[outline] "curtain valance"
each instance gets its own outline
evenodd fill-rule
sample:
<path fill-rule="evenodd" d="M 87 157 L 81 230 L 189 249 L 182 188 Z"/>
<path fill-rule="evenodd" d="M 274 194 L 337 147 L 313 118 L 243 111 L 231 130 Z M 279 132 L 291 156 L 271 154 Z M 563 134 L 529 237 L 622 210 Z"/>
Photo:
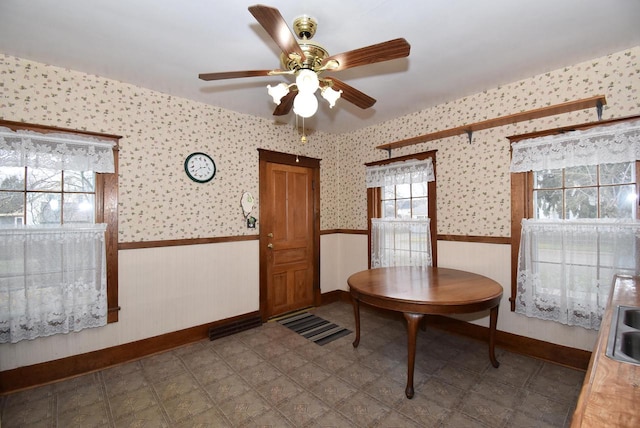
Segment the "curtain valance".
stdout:
<path fill-rule="evenodd" d="M 104 173 L 115 173 L 113 150 L 115 143 L 113 142 L 76 134 L 60 133 L 42 133 L 26 130 L 14 131 L 5 127 L 0 127 L 0 166 L 7 167 L 28 167 L 60 170 L 89 171 Z"/>
<path fill-rule="evenodd" d="M 435 177 L 432 160 L 429 158 L 424 160 L 410 160 L 381 165 L 366 167 L 366 184 L 367 188 L 371 188 L 404 184 L 435 181 Z"/>
<path fill-rule="evenodd" d="M 640 160 L 640 120 L 634 120 L 612 125 L 574 131 L 559 135 L 553 135 L 530 139 L 512 143 L 512 151 L 511 172 L 539 171 L 577 166 L 627 162 Z"/>

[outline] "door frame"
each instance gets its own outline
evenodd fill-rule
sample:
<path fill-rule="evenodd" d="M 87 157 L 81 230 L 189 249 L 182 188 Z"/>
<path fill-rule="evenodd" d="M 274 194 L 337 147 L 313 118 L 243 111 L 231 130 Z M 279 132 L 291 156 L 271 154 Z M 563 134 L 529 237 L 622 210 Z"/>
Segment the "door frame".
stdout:
<path fill-rule="evenodd" d="M 313 199 L 312 216 L 313 222 L 312 251 L 313 273 L 313 294 L 314 306 L 319 306 L 321 302 L 320 277 L 320 159 L 301 156 L 268 150 L 259 148 L 259 203 L 266 194 L 267 186 L 267 163 L 274 163 L 293 166 L 298 166 L 312 169 L 313 182 L 312 187 Z M 262 209 L 259 214 L 259 288 L 259 311 L 262 322 L 267 322 L 267 268 L 266 261 L 268 256 L 267 247 L 268 242 L 267 232 L 261 226 L 265 219 Z"/>

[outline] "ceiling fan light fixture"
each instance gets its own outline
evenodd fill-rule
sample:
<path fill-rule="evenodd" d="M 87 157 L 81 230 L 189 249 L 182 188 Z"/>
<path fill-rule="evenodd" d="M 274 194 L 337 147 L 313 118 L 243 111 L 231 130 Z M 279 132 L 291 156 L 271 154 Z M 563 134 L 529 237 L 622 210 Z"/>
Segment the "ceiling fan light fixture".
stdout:
<path fill-rule="evenodd" d="M 282 98 L 289 93 L 289 86 L 285 83 L 281 83 L 275 86 L 267 85 L 268 90 L 268 94 L 272 97 L 275 104 L 278 105 L 280 104 Z"/>
<path fill-rule="evenodd" d="M 332 55 L 322 45 L 311 40 L 317 31 L 317 21 L 308 15 L 295 18 L 292 31 L 277 8 L 259 4 L 248 7 L 249 11 L 279 49 L 281 69 L 231 71 L 199 74 L 201 80 L 210 81 L 251 77 L 259 77 L 281 75 L 295 76 L 296 83 L 280 84 L 273 87 L 268 86 L 269 94 L 277 106 L 272 113 L 276 116 L 282 116 L 289 113 L 297 100 L 296 119 L 299 115 L 308 117 L 316 113 L 318 101 L 314 93 L 320 88 L 322 97 L 333 107 L 339 97 L 363 110 L 375 105 L 376 100 L 343 82 L 333 78 L 323 79 L 320 86 L 319 75 L 325 71 L 339 71 L 402 58 L 409 56 L 411 46 L 403 37 Z M 334 91 L 335 86 L 342 90 Z M 326 85 L 332 89 L 325 89 Z"/>
<path fill-rule="evenodd" d="M 299 116 L 304 118 L 308 118 L 312 116 L 317 112 L 318 106 L 318 101 L 316 97 L 313 93 L 309 93 L 299 92 L 296 96 L 293 103 L 293 109 L 295 114 Z"/>
<path fill-rule="evenodd" d="M 319 80 L 317 74 L 313 71 L 309 69 L 303 69 L 298 72 L 296 79 L 296 85 L 300 93 L 312 94 L 318 89 L 319 85 Z"/>
<path fill-rule="evenodd" d="M 340 98 L 343 91 L 341 90 L 337 91 L 330 87 L 330 86 L 326 86 L 322 88 L 321 93 L 322 97 L 329 103 L 331 109 L 335 106 L 336 101 Z"/>

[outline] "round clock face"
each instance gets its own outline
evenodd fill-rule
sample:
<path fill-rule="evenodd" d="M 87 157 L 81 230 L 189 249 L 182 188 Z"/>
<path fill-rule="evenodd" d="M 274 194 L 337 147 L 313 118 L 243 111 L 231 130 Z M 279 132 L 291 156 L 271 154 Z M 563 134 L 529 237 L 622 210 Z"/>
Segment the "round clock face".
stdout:
<path fill-rule="evenodd" d="M 216 171 L 216 167 L 212 158 L 207 154 L 199 152 L 196 152 L 189 155 L 186 159 L 184 165 L 185 171 L 188 177 L 194 181 L 200 183 L 205 183 L 214 178 Z"/>

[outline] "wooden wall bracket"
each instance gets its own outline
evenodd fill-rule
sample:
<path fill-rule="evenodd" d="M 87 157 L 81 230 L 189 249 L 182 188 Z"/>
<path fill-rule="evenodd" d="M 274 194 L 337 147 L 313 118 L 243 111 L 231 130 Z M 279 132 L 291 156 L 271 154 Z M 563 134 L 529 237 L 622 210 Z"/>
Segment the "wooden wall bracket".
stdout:
<path fill-rule="evenodd" d="M 583 110 L 595 107 L 597 110 L 598 120 L 601 120 L 603 107 L 606 103 L 605 95 L 599 95 L 588 98 L 540 108 L 474 123 L 431 133 L 403 140 L 385 144 L 375 147 L 378 149 L 387 150 L 390 154 L 391 150 L 407 146 L 463 134 L 468 134 L 470 144 L 473 132 L 506 125 L 514 124 L 520 122 L 579 110 Z"/>

